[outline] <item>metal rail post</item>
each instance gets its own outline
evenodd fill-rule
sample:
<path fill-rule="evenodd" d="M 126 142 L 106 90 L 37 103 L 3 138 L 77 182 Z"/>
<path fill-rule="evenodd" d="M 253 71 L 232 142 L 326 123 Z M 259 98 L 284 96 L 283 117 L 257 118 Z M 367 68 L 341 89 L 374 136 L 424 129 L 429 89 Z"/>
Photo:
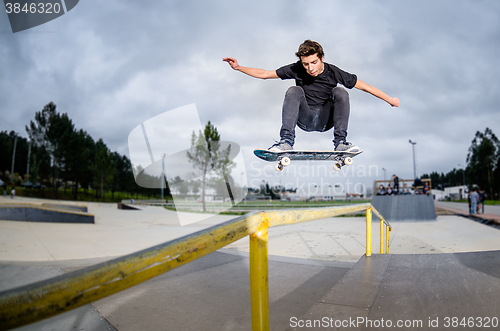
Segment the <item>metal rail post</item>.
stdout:
<path fill-rule="evenodd" d="M 268 278 L 268 231 L 269 221 L 265 217 L 258 231 L 250 235 L 250 281 L 252 325 L 252 331 L 269 331 L 269 301 Z"/>
<path fill-rule="evenodd" d="M 384 220 L 382 219 L 380 219 L 380 254 L 384 254 L 384 231 L 385 227 Z"/>
<path fill-rule="evenodd" d="M 366 255 L 367 257 L 371 256 L 371 249 L 372 229 L 372 212 L 371 207 L 366 209 Z"/>
<path fill-rule="evenodd" d="M 386 234 L 387 232 L 386 239 L 386 254 L 389 254 L 389 232 L 391 231 L 391 227 L 388 225 L 386 225 Z"/>

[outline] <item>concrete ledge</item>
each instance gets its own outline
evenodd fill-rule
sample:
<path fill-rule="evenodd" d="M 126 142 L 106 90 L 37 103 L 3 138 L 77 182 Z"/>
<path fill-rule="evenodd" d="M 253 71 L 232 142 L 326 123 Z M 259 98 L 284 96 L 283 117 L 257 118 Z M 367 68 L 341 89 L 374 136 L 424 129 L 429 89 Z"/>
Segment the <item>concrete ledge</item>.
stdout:
<path fill-rule="evenodd" d="M 5 204 L 0 206 L 0 220 L 21 221 L 38 222 L 61 223 L 86 223 L 95 224 L 94 215 L 81 212 L 72 211 L 59 208 L 55 208 L 32 204 L 11 204 L 9 205 Z"/>

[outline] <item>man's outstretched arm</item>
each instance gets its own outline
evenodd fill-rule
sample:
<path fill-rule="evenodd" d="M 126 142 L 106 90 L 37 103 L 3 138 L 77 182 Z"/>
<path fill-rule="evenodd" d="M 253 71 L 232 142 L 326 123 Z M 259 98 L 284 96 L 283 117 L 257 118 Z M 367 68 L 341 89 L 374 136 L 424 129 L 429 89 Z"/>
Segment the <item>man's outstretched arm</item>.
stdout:
<path fill-rule="evenodd" d="M 275 70 L 269 71 L 261 69 L 244 67 L 239 65 L 236 59 L 229 57 L 225 58 L 223 58 L 223 61 L 227 62 L 231 67 L 233 69 L 244 73 L 248 75 L 253 77 L 262 79 L 279 78 Z"/>
<path fill-rule="evenodd" d="M 385 101 L 394 107 L 398 107 L 400 106 L 400 102 L 398 98 L 394 98 L 389 96 L 380 90 L 372 86 L 365 83 L 358 79 L 355 86 L 354 87 L 358 89 L 369 93 Z"/>

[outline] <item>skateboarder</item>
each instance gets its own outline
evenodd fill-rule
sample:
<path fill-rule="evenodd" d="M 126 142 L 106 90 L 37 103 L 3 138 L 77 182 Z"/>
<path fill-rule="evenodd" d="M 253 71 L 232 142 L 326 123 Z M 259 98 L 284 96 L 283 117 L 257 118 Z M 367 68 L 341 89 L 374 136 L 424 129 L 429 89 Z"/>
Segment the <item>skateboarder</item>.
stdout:
<path fill-rule="evenodd" d="M 296 86 L 290 87 L 285 95 L 282 112 L 282 126 L 280 132 L 280 141 L 269 148 L 270 151 L 278 151 L 293 150 L 295 139 L 295 127 L 297 126 L 307 132 L 315 131 L 324 132 L 334 127 L 334 150 L 356 152 L 359 148 L 346 141 L 349 116 L 350 112 L 349 96 L 346 90 L 336 84 L 340 84 L 349 89 L 355 87 L 371 94 L 385 101 L 394 107 L 399 107 L 400 103 L 399 98 L 393 98 L 378 89 L 359 80 L 356 75 L 346 72 L 331 64 L 324 62 L 325 57 L 322 47 L 319 43 L 310 40 L 306 40 L 300 45 L 296 56 L 300 59 L 296 62 L 271 71 L 240 66 L 237 60 L 231 57 L 223 58 L 232 68 L 255 78 L 268 79 L 272 78 L 295 79 Z"/>

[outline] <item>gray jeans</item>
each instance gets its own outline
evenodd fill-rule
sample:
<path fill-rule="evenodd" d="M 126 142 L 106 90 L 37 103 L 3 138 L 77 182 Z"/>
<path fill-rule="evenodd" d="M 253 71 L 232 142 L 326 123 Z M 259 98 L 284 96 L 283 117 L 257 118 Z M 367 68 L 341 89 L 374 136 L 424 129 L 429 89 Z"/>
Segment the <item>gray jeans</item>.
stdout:
<path fill-rule="evenodd" d="M 300 86 L 293 86 L 288 89 L 285 96 L 282 113 L 282 126 L 280 132 L 281 140 L 287 142 L 293 147 L 295 139 L 295 127 L 297 126 L 306 132 L 317 131 L 322 132 L 327 131 L 334 127 L 334 138 L 333 142 L 336 144 L 346 140 L 350 109 L 348 92 L 343 87 L 336 87 L 332 89 L 332 93 L 330 99 L 321 107 L 315 108 L 311 108 L 307 103 L 304 91 Z"/>

